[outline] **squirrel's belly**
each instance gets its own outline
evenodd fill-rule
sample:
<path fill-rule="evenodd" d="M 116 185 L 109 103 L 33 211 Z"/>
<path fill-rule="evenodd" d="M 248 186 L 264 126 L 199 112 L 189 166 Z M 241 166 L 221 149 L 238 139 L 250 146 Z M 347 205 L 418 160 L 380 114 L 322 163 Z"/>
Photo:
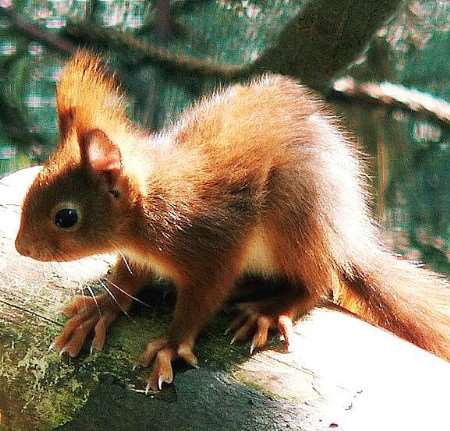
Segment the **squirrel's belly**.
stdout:
<path fill-rule="evenodd" d="M 268 276 L 275 274 L 279 272 L 274 255 L 271 249 L 269 240 L 267 234 L 264 230 L 263 226 L 258 225 L 252 232 L 247 241 L 241 263 L 241 273 L 247 273 L 258 274 Z"/>

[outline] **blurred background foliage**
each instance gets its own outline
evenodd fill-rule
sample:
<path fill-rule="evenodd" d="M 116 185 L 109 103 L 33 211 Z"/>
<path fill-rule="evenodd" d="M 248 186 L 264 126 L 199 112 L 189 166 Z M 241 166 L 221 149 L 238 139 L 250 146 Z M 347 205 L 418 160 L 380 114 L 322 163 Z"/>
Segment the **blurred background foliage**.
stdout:
<path fill-rule="evenodd" d="M 450 155 L 449 144 L 450 122 L 449 105 L 439 99 L 450 100 L 450 5 L 449 1 L 423 0 L 405 2 L 379 1 L 379 9 L 386 8 L 389 19 L 372 17 L 369 5 L 366 17 L 352 1 L 347 1 L 346 16 L 341 22 L 336 1 L 249 0 L 17 0 L 0 0 L 0 175 L 44 161 L 57 139 L 54 92 L 55 84 L 64 62 L 76 46 L 86 46 L 102 53 L 111 68 L 118 74 L 130 101 L 130 115 L 144 127 L 155 130 L 174 120 L 185 107 L 201 95 L 230 80 L 247 78 L 266 70 L 292 74 L 315 88 L 332 104 L 344 123 L 361 143 L 367 154 L 374 198 L 373 209 L 390 247 L 413 260 L 421 260 L 440 271 L 450 273 Z M 361 48 L 352 37 L 354 23 L 361 23 L 371 42 Z M 307 44 L 302 30 L 312 17 L 324 25 L 313 27 L 319 32 Z M 332 60 L 324 48 L 330 46 L 333 36 L 338 40 Z M 325 25 L 330 25 L 330 38 L 320 47 Z M 369 29 L 371 19 L 380 21 L 372 38 Z"/>

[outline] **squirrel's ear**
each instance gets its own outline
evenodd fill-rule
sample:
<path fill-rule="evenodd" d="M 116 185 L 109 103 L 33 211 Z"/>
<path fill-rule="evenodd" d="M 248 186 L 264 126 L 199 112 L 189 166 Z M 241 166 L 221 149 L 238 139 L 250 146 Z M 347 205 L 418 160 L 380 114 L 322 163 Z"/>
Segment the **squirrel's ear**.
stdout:
<path fill-rule="evenodd" d="M 94 129 L 81 136 L 79 141 L 80 145 L 81 159 L 83 164 L 89 167 L 94 173 L 105 177 L 110 187 L 114 186 L 117 179 L 120 174 L 121 168 L 121 155 L 118 146 L 114 144 L 104 132 L 98 129 Z"/>

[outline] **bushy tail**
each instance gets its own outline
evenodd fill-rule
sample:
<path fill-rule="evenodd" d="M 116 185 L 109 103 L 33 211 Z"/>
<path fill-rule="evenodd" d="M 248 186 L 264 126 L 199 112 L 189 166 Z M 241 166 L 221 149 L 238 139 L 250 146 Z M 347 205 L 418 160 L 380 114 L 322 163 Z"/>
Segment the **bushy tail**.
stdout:
<path fill-rule="evenodd" d="M 371 254 L 371 258 L 353 262 L 351 274 L 344 274 L 340 291 L 336 297 L 337 303 L 370 323 L 380 326 L 430 352 L 450 361 L 450 288 L 446 280 L 433 272 L 420 268 L 409 262 L 402 260 L 387 252 L 377 248 Z"/>

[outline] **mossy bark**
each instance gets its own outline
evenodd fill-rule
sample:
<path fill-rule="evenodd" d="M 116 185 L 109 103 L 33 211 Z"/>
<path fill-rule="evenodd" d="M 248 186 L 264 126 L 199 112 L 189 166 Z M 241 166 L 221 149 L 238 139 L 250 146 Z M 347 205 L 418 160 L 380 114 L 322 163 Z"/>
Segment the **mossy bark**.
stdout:
<path fill-rule="evenodd" d="M 450 420 L 447 403 L 450 384 L 450 368 L 447 363 L 385 332 L 372 327 L 348 315 L 331 310 L 316 310 L 296 326 L 294 353 L 284 354 L 278 341 L 273 339 L 270 348 L 249 358 L 247 346 L 230 346 L 228 337 L 222 335 L 229 318 L 224 313 L 215 318 L 201 336 L 196 348 L 200 361 L 199 371 L 177 364 L 175 382 L 159 393 L 144 394 L 146 371 L 132 371 L 132 365 L 149 340 L 164 333 L 170 319 L 171 306 L 164 300 L 162 285 L 147 289 L 144 298 L 151 307 L 136 307 L 130 319 L 123 317 L 112 328 L 104 352 L 90 355 L 85 350 L 78 359 L 68 360 L 47 349 L 64 322 L 57 309 L 72 296 L 74 290 L 87 283 L 97 290 L 97 281 L 107 270 L 111 257 L 100 257 L 67 264 L 44 264 L 21 257 L 15 252 L 13 243 L 18 224 L 21 196 L 36 173 L 36 169 L 28 169 L 0 181 L 0 409 L 0 430 L 164 430 L 168 429 L 187 430 L 320 430 L 338 427 L 345 430 L 392 429 L 442 429 Z"/>

